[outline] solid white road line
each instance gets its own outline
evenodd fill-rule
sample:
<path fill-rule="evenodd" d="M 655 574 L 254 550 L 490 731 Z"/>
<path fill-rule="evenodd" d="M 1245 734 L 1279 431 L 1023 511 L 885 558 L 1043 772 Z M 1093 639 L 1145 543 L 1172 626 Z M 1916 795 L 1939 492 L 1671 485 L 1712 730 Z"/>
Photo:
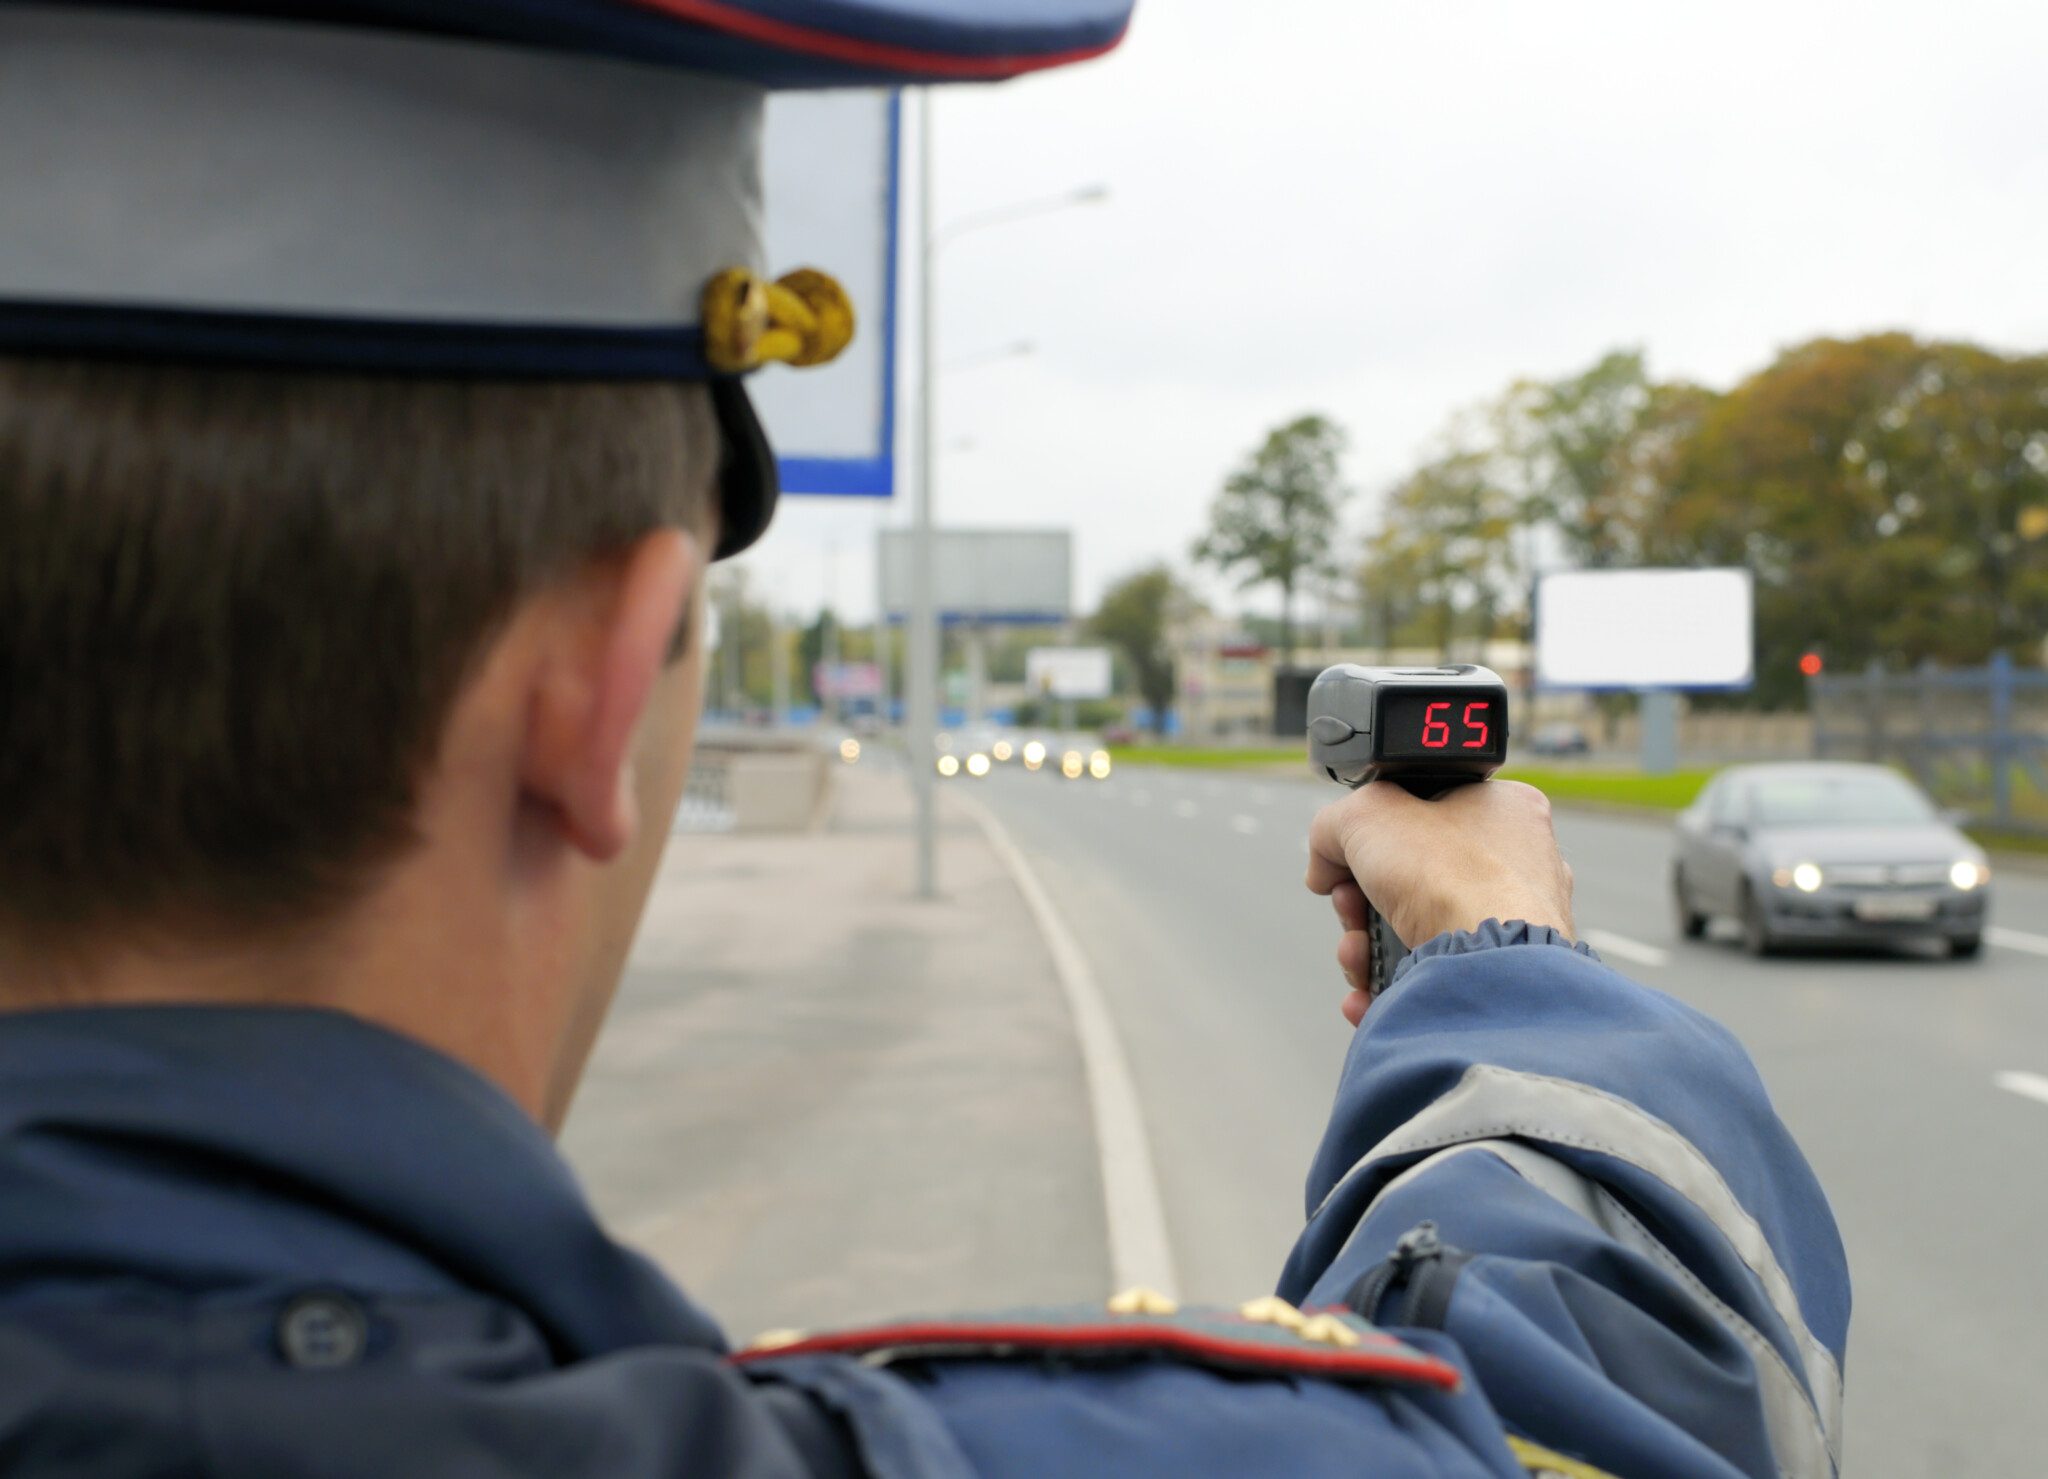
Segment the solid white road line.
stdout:
<path fill-rule="evenodd" d="M 1199 814 L 1199 807 L 1192 800 L 1182 799 L 1174 802 L 1173 811 L 1176 816 L 1185 819 L 1190 819 Z"/>
<path fill-rule="evenodd" d="M 1985 937 L 1992 945 L 2011 950 L 2048 957 L 2048 937 L 1994 926 L 1985 930 Z"/>
<path fill-rule="evenodd" d="M 1142 1285 L 1173 1296 L 1179 1284 L 1141 1100 L 1121 1038 L 1084 953 L 1059 914 L 1024 854 L 984 803 L 963 794 L 961 799 L 1012 876 L 1045 941 L 1075 1027 L 1094 1119 L 1106 1217 L 1112 1285 L 1119 1290 Z"/>
<path fill-rule="evenodd" d="M 1132 805 L 1140 807 L 1149 806 L 1151 799 L 1150 792 L 1143 790 L 1137 790 L 1128 794 Z"/>
<path fill-rule="evenodd" d="M 1255 833 L 1259 830 L 1259 825 L 1256 819 L 1248 815 L 1240 814 L 1231 818 L 1231 826 L 1238 833 L 1248 835 Z"/>
<path fill-rule="evenodd" d="M 2021 1071 L 2001 1071 L 1993 1075 L 1993 1083 L 2003 1090 L 2048 1104 L 2048 1076 Z"/>
<path fill-rule="evenodd" d="M 1609 931 L 1598 929 L 1584 929 L 1580 931 L 1582 938 L 1600 953 L 1645 966 L 1660 967 L 1669 963 L 1669 952 L 1662 948 L 1646 944 Z"/>

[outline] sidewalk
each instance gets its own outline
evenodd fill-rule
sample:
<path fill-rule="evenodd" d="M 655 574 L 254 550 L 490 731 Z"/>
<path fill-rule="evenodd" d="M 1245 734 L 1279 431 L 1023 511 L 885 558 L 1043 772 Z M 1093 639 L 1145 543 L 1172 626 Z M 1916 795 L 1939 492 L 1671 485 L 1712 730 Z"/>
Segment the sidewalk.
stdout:
<path fill-rule="evenodd" d="M 1046 947 L 1009 875 L 972 820 L 941 794 L 940 902 L 915 901 L 909 786 L 902 772 L 867 763 L 841 769 L 827 829 L 791 836 L 679 835 L 672 842 L 625 983 L 564 1136 L 564 1146 L 614 1232 L 656 1258 L 740 1340 L 768 1326 L 817 1327 L 899 1314 L 1101 1298 L 1110 1281 L 1093 1130 L 1074 1035 Z"/>

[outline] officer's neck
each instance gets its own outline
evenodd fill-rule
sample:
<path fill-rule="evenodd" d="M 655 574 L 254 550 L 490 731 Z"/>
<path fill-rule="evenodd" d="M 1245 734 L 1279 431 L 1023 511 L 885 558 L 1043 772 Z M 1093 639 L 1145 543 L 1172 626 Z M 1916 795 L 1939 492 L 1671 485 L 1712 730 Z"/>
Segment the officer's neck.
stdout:
<path fill-rule="evenodd" d="M 562 837 L 559 820 L 520 792 L 516 758 L 464 727 L 489 735 L 519 698 L 472 691 L 457 704 L 449 747 L 464 760 L 425 780 L 413 823 L 418 842 L 386 867 L 363 897 L 327 918 L 268 929 L 184 924 L 102 928 L 80 945 L 43 950 L 0 941 L 0 1008 L 173 1004 L 308 1007 L 341 1011 L 412 1038 L 457 1059 L 497 1084 L 542 1125 L 557 1129 L 610 993 L 590 986 L 618 963 L 589 960 L 592 939 L 631 938 L 633 919 L 607 919 L 607 900 L 593 869 Z"/>
<path fill-rule="evenodd" d="M 393 1030 L 457 1059 L 496 1083 L 536 1119 L 555 1129 L 566 1093 L 559 1087 L 561 1044 L 573 1027 L 560 945 L 534 916 L 508 922 L 478 876 L 502 871 L 504 853 L 493 870 L 429 845 L 401 864 L 374 894 L 330 921 L 267 931 L 156 928 L 124 935 L 104 932 L 85 949 L 41 950 L 0 945 L 0 1010 L 133 1005 L 224 1005 L 333 1009 Z M 540 900 L 563 889 L 526 890 Z"/>

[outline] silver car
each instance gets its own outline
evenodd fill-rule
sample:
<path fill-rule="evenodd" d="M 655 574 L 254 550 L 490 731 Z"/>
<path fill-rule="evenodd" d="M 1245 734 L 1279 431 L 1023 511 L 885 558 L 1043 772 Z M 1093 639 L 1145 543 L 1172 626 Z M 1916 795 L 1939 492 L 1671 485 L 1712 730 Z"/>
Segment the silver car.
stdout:
<path fill-rule="evenodd" d="M 1990 891 L 1990 872 L 1984 852 L 1953 825 L 1914 784 L 1889 769 L 1873 765 L 1816 762 L 1742 766 L 1723 771 L 1679 819 L 1672 882 L 1679 932 L 1688 939 L 1703 936 L 1711 916 L 1729 916 L 1740 922 L 1748 950 L 1762 956 L 1791 941 L 1850 943 L 1919 938 L 1943 939 L 1957 958 L 1980 954 Z"/>

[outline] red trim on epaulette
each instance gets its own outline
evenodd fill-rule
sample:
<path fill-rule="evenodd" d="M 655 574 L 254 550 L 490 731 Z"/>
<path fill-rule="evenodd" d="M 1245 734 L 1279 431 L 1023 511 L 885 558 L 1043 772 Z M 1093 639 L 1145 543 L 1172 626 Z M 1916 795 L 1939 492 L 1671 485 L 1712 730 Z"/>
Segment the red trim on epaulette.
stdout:
<path fill-rule="evenodd" d="M 911 1323 L 821 1334 L 768 1348 L 743 1350 L 732 1355 L 733 1363 L 748 1364 L 797 1355 L 828 1354 L 854 1355 L 899 1350 L 907 1357 L 970 1358 L 1005 1351 L 1165 1352 L 1241 1370 L 1400 1382 L 1456 1391 L 1462 1380 L 1455 1366 L 1387 1340 L 1396 1350 L 1334 1347 L 1307 1341 L 1283 1346 L 1267 1340 L 1235 1340 L 1169 1324 L 1125 1318 L 1097 1324 L 1062 1326 L 1004 1323 Z"/>
<path fill-rule="evenodd" d="M 887 69 L 936 78 L 963 79 L 1000 79 L 1086 60 L 1104 54 L 1121 42 L 1122 33 L 1103 44 L 1060 52 L 1018 56 L 973 57 L 929 51 L 848 37 L 755 14 L 726 0 L 630 0 L 636 4 L 734 36 L 791 51 L 855 65 Z"/>

